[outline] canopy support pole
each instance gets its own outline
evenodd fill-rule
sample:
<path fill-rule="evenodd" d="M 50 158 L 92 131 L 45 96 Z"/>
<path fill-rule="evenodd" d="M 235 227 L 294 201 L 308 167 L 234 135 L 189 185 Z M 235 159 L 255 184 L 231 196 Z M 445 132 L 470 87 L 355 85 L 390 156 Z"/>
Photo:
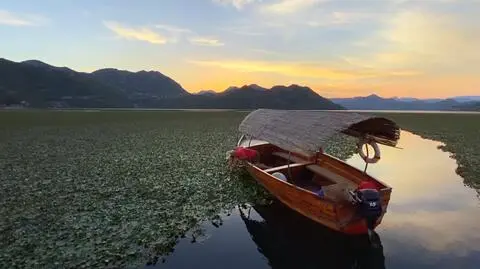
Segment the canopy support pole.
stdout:
<path fill-rule="evenodd" d="M 237 143 L 237 146 L 241 146 L 240 145 L 243 140 L 245 136 L 246 135 L 242 134 Z"/>
<path fill-rule="evenodd" d="M 369 153 L 368 144 L 365 144 L 366 148 L 366 152 L 367 158 L 369 157 Z M 364 173 L 366 173 L 368 167 L 368 163 L 366 160 L 365 163 Z"/>
<path fill-rule="evenodd" d="M 291 152 L 289 151 L 288 159 L 287 163 L 288 167 L 288 176 L 291 181 L 292 176 L 291 175 L 290 162 L 291 156 Z"/>

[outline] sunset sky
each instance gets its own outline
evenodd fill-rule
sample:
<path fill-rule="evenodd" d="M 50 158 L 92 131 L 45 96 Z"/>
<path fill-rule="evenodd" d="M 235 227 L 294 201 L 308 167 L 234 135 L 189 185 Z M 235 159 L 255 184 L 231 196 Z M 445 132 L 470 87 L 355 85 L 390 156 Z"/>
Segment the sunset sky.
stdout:
<path fill-rule="evenodd" d="M 308 86 L 325 97 L 340 97 L 366 95 L 374 93 L 384 96 L 441 97 L 464 95 L 480 95 L 480 0 L 134 0 L 101 1 L 97 0 L 1 0 L 0 5 L 0 57 L 15 61 L 36 59 L 58 66 L 66 66 L 79 71 L 92 71 L 100 68 L 111 67 L 133 71 L 156 70 L 170 76 L 191 92 L 206 90 L 222 91 L 228 87 L 255 83 L 265 87 L 281 84 L 299 84 Z"/>

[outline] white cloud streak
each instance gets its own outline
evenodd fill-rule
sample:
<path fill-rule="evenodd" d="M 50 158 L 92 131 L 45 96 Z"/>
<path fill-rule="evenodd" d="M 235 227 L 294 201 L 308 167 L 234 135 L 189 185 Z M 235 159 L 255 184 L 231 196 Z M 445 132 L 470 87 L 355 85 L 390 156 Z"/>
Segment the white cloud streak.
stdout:
<path fill-rule="evenodd" d="M 48 19 L 44 17 L 39 15 L 27 14 L 23 14 L 11 12 L 7 10 L 1 10 L 0 8 L 0 25 L 19 26 L 37 26 L 45 24 L 48 20 Z"/>
<path fill-rule="evenodd" d="M 104 26 L 113 32 L 119 37 L 128 40 L 137 40 L 159 45 L 163 45 L 169 43 L 177 43 L 180 38 L 184 38 L 194 45 L 215 47 L 224 46 L 225 44 L 216 38 L 197 35 L 190 29 L 164 24 L 160 24 L 149 27 L 144 26 L 140 27 L 134 27 L 113 21 L 103 21 Z"/>
<path fill-rule="evenodd" d="M 246 6 L 257 2 L 261 2 L 263 0 L 213 0 L 214 3 L 216 3 L 224 5 L 230 5 L 234 7 L 239 10 L 243 9 Z"/>
<path fill-rule="evenodd" d="M 129 40 L 137 40 L 159 45 L 165 44 L 169 41 L 167 38 L 147 27 L 136 27 L 138 28 L 123 25 L 117 22 L 111 21 L 105 21 L 104 24 L 107 28 L 115 33 L 119 37 Z"/>
<path fill-rule="evenodd" d="M 306 22 L 307 25 L 313 27 L 322 27 L 327 26 L 340 25 L 353 24 L 365 21 L 379 20 L 384 14 L 367 13 L 357 12 L 353 12 L 333 11 L 335 12 L 328 13 Z"/>
<path fill-rule="evenodd" d="M 315 6 L 323 2 L 327 2 L 329 0 L 282 0 L 272 4 L 263 5 L 262 10 L 266 13 L 270 13 L 278 15 L 282 15 L 295 13 Z"/>
<path fill-rule="evenodd" d="M 206 37 L 193 37 L 195 38 L 190 38 L 190 42 L 195 45 L 202 46 L 210 46 L 215 47 L 224 46 L 225 44 L 219 40 L 214 38 Z"/>
<path fill-rule="evenodd" d="M 190 29 L 178 27 L 176 26 L 163 24 L 159 24 L 154 26 L 158 29 L 164 30 L 171 33 L 190 33 L 192 32 Z"/>

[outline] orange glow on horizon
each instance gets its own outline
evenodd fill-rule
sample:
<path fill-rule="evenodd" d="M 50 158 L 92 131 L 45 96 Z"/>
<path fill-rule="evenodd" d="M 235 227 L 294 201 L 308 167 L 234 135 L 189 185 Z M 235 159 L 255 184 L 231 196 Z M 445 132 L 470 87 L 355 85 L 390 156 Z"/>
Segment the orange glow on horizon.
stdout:
<path fill-rule="evenodd" d="M 328 98 L 339 97 L 343 97 L 366 96 L 372 94 L 376 94 L 385 98 L 394 97 L 439 98 L 445 98 L 462 95 L 480 95 L 480 81 L 476 78 L 460 76 L 446 76 L 440 77 L 430 76 L 422 76 L 410 78 L 401 78 L 394 81 L 345 81 L 326 83 L 311 82 L 306 79 L 284 78 L 277 78 L 254 73 L 240 73 L 224 70 L 221 72 L 215 72 L 186 77 L 181 80 L 177 80 L 186 90 L 192 93 L 196 93 L 203 90 L 212 90 L 216 92 L 221 92 L 229 87 L 234 86 L 240 87 L 244 85 L 256 84 L 266 88 L 270 88 L 276 85 L 287 85 L 296 84 L 309 87 L 320 95 Z"/>

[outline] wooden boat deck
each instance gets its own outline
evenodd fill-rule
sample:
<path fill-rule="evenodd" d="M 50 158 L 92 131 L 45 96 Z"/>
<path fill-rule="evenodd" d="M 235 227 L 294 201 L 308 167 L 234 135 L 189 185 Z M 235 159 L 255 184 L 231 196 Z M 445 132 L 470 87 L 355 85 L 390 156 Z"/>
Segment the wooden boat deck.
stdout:
<path fill-rule="evenodd" d="M 316 177 L 313 181 L 317 181 L 321 186 L 325 185 L 338 184 L 343 184 L 350 188 L 355 188 L 357 185 L 350 180 L 323 167 L 318 164 L 311 164 L 303 159 L 299 157 L 283 152 L 273 152 L 272 155 L 280 157 L 291 161 L 295 163 L 290 165 L 290 166 L 294 165 L 298 166 L 307 164 L 305 168 L 314 173 Z M 299 181 L 299 183 L 294 183 L 300 187 L 307 186 L 304 188 L 309 190 L 313 189 L 315 190 L 320 188 L 311 182 L 306 182 Z M 266 169 L 265 172 L 277 171 L 276 168 Z M 288 167 L 286 164 L 284 167 Z M 282 168 L 278 170 L 284 169 Z"/>
<path fill-rule="evenodd" d="M 305 189 L 315 193 L 318 193 L 322 188 L 322 186 L 312 181 L 302 180 L 295 180 L 294 183 L 297 186 L 303 189 Z"/>

